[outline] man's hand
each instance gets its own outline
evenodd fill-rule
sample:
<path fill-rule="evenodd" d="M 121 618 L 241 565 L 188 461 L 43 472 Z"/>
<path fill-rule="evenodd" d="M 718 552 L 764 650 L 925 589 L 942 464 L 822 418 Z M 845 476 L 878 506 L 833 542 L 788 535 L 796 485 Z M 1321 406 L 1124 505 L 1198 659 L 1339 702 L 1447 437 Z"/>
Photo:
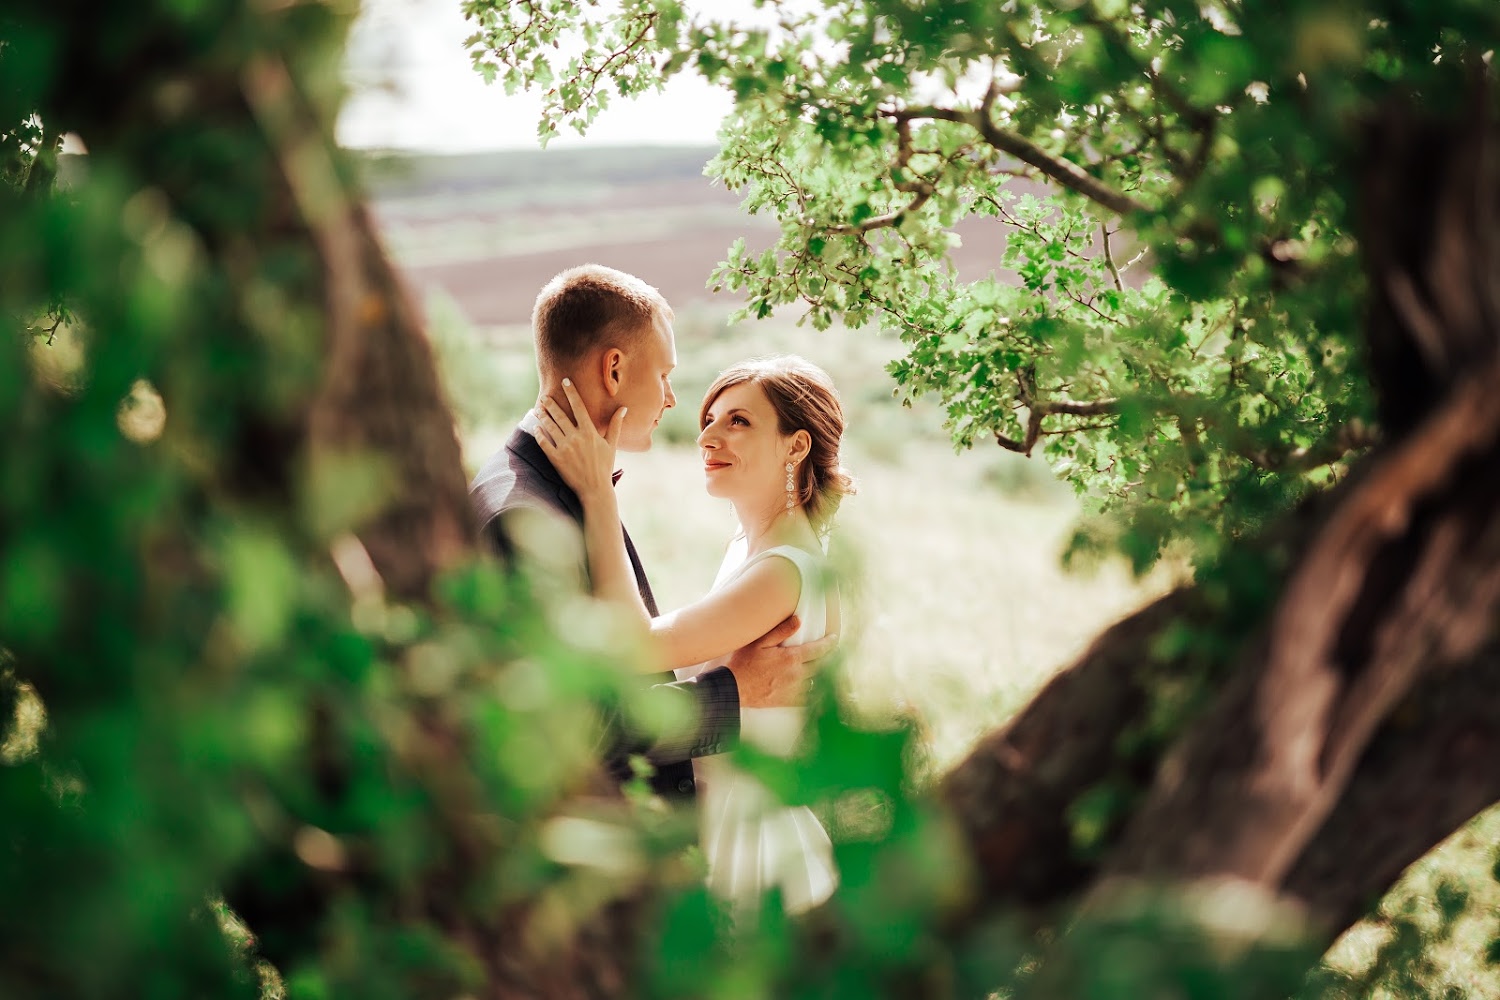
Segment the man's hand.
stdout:
<path fill-rule="evenodd" d="M 836 649 L 837 635 L 832 635 L 800 645 L 785 647 L 779 645 L 794 634 L 801 624 L 794 614 L 759 639 L 731 654 L 725 664 L 736 678 L 741 708 L 799 707 L 804 705 L 818 661 Z"/>

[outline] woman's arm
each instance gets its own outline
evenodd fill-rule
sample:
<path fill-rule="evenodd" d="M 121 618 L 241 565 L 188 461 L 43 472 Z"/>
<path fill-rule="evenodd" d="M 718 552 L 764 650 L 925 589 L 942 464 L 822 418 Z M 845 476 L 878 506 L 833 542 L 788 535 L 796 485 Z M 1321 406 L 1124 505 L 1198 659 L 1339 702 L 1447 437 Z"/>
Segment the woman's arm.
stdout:
<path fill-rule="evenodd" d="M 599 436 L 591 421 L 576 421 L 550 397 L 544 397 L 542 418 L 535 437 L 558 472 L 578 496 L 584 512 L 584 536 L 593 595 L 633 608 L 644 628 L 652 619 L 641 597 L 627 554 L 613 483 L 615 446 L 627 408 L 616 410 L 606 436 Z M 587 413 L 571 381 L 564 379 L 563 388 L 574 414 Z"/>
<path fill-rule="evenodd" d="M 757 561 L 730 583 L 691 604 L 650 620 L 650 627 L 658 662 L 670 669 L 711 660 L 719 662 L 726 656 L 758 639 L 796 611 L 803 583 L 800 571 L 789 559 L 776 556 Z"/>
<path fill-rule="evenodd" d="M 587 497 L 580 493 L 580 500 L 584 509 L 584 535 L 593 596 L 616 602 L 632 609 L 642 626 L 648 626 L 653 620 L 641 596 L 627 553 L 616 499 L 611 488 L 608 492 Z"/>

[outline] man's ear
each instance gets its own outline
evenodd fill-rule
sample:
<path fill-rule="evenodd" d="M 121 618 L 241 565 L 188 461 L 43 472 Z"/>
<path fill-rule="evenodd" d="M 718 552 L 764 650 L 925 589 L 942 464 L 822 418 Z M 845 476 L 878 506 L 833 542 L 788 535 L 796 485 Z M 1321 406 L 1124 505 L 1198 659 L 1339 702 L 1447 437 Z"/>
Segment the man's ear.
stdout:
<path fill-rule="evenodd" d="M 599 369 L 604 389 L 607 395 L 612 397 L 618 394 L 623 387 L 625 356 L 619 348 L 609 348 L 601 353 L 599 360 Z"/>

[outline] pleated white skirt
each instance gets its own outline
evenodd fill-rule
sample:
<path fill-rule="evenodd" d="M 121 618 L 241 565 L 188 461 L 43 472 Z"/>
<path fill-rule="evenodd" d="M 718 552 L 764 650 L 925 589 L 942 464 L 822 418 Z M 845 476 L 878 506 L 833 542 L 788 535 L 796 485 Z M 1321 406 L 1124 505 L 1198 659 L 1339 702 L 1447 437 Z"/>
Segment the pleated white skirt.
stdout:
<path fill-rule="evenodd" d="M 783 908 L 789 913 L 799 913 L 826 901 L 838 883 L 829 836 L 813 813 L 806 806 L 788 807 L 780 803 L 760 782 L 735 768 L 727 757 L 699 759 L 702 844 L 709 870 L 707 883 L 711 891 L 740 908 L 756 908 L 767 891 L 780 889 Z M 742 739 L 770 752 L 788 754 L 802 725 L 800 709 L 745 709 L 742 714 Z"/>

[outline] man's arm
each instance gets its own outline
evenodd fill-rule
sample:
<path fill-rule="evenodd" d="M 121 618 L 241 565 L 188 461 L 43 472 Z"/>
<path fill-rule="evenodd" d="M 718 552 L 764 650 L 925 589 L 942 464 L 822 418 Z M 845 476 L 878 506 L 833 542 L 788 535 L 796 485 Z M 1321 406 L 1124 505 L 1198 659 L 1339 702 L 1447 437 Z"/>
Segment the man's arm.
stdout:
<path fill-rule="evenodd" d="M 677 697 L 690 697 L 693 701 L 693 725 L 681 731 L 667 734 L 641 751 L 651 763 L 659 766 L 729 751 L 739 740 L 741 703 L 735 675 L 726 667 L 716 667 L 685 681 L 659 685 L 658 689 L 673 691 Z"/>
<path fill-rule="evenodd" d="M 640 750 L 652 764 L 665 765 L 731 750 L 739 738 L 741 708 L 796 707 L 803 705 L 816 662 L 836 648 L 837 635 L 800 645 L 783 648 L 780 644 L 796 632 L 801 622 L 793 615 L 759 639 L 732 654 L 724 666 L 711 668 L 688 680 L 656 686 L 694 699 L 694 725 Z"/>
<path fill-rule="evenodd" d="M 839 638 L 835 633 L 799 645 L 781 646 L 800 628 L 800 620 L 793 614 L 759 639 L 735 651 L 726 661 L 725 668 L 733 673 L 738 688 L 740 706 L 750 708 L 799 707 L 805 704 L 807 692 L 820 661 L 833 652 Z"/>

